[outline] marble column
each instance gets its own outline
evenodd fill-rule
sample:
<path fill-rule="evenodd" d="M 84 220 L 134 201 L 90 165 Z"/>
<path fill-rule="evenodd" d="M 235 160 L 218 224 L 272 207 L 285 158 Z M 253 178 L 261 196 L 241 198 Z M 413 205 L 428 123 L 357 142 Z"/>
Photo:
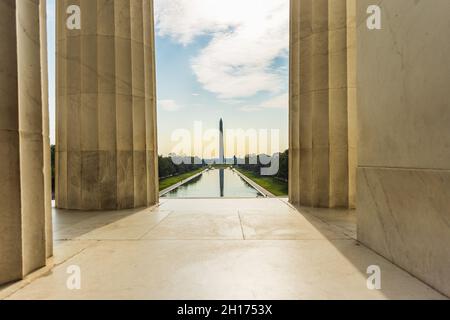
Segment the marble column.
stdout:
<path fill-rule="evenodd" d="M 45 176 L 49 173 L 48 142 L 48 111 L 45 72 L 41 73 L 41 66 L 44 71 L 45 31 L 44 15 L 45 11 L 45 1 L 33 0 L 26 1 L 0 0 L 0 7 L 0 83 L 0 91 L 2 96 L 0 124 L 0 277 L 0 284 L 20 279 L 45 265 L 48 257 L 52 255 L 51 236 L 51 222 L 50 203 L 47 198 L 50 192 L 49 177 Z"/>
<path fill-rule="evenodd" d="M 421 1 L 403 0 L 377 2 L 381 10 L 381 30 L 369 30 L 366 25 L 367 9 L 374 1 L 357 0 L 358 20 L 357 36 L 358 106 L 359 146 L 357 202 L 358 228 L 358 240 L 446 295 L 450 296 L 450 115 L 448 84 L 450 80 L 450 44 L 448 40 L 450 33 L 450 0 Z"/>
<path fill-rule="evenodd" d="M 44 173 L 44 193 L 45 205 L 46 227 L 46 250 L 48 258 L 53 256 L 53 235 L 52 212 L 52 188 L 51 165 L 50 129 L 49 126 L 49 108 L 48 75 L 48 54 L 47 31 L 47 0 L 40 0 L 40 26 L 41 48 L 41 71 L 42 98 L 43 112 L 42 110 L 43 135 L 43 141 Z"/>
<path fill-rule="evenodd" d="M 85 210 L 123 209 L 155 205 L 158 200 L 156 108 L 154 28 L 152 0 L 62 0 L 57 2 L 57 92 L 56 203 L 59 208 Z M 66 25 L 68 5 L 78 5 L 81 10 L 81 29 L 69 30 Z"/>
<path fill-rule="evenodd" d="M 356 138 L 355 98 L 354 55 L 354 0 L 291 0 L 290 122 L 290 200 L 294 205 L 320 207 L 355 207 Z"/>

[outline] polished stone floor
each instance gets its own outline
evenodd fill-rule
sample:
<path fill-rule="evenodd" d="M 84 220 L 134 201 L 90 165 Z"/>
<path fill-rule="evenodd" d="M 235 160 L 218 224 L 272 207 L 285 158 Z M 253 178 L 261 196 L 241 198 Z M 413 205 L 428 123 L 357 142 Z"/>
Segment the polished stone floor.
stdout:
<path fill-rule="evenodd" d="M 114 212 L 72 212 L 55 210 L 55 250 L 54 267 L 40 271 L 23 281 L 3 288 L 0 292 L 0 298 L 15 299 L 421 299 L 440 299 L 445 298 L 426 285 L 355 241 L 356 227 L 354 213 L 347 211 L 301 209 L 296 211 L 284 199 L 252 199 L 174 200 L 164 199 L 157 208 Z M 382 273 L 382 289 L 373 291 L 367 288 L 367 268 L 372 265 L 380 266 Z M 68 269 L 72 265 L 81 269 L 81 290 L 67 290 Z"/>

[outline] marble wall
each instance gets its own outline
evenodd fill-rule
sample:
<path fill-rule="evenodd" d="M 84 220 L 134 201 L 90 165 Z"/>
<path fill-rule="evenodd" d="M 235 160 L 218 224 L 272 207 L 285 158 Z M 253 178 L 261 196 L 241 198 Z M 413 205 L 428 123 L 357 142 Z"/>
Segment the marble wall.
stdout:
<path fill-rule="evenodd" d="M 45 72 L 41 74 L 41 67 L 45 69 L 46 57 L 45 0 L 31 0 L 27 1 L 1 0 L 0 5 L 0 66 L 0 91 L 2 95 L 0 106 L 0 259 L 0 284 L 20 279 L 45 265 L 48 257 L 52 256 L 51 217 L 49 195 L 51 194 L 50 177 L 48 121 L 47 78 Z"/>
<path fill-rule="evenodd" d="M 290 195 L 290 201 L 296 205 L 319 207 L 355 207 L 356 157 L 356 96 L 355 45 L 355 0 L 292 0 L 291 4 L 290 53 Z"/>
<path fill-rule="evenodd" d="M 374 1 L 358 0 L 357 5 L 357 44 L 359 151 L 357 202 L 358 220 L 358 240 L 443 293 L 450 296 L 450 107 L 450 44 L 448 40 L 450 28 L 450 0 L 421 1 L 413 0 L 375 1 L 381 6 L 382 30 L 369 30 L 366 26 L 367 8 Z"/>
<path fill-rule="evenodd" d="M 155 56 L 152 0 L 70 0 L 57 1 L 57 104 L 56 203 L 59 208 L 87 210 L 122 209 L 154 205 L 158 200 L 158 193 L 155 66 Z M 81 29 L 68 30 L 66 20 L 69 16 L 66 12 L 69 5 L 78 5 L 81 10 Z"/>

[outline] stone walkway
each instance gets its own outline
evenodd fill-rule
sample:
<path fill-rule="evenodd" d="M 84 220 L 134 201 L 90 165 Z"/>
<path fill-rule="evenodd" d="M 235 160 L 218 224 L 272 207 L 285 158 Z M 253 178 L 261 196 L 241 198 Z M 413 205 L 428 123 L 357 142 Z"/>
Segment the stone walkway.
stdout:
<path fill-rule="evenodd" d="M 300 213 L 292 208 L 282 199 L 171 200 L 165 199 L 158 208 L 115 212 L 71 212 L 55 210 L 55 255 L 53 268 L 39 271 L 28 279 L 4 288 L 0 292 L 0 298 L 17 299 L 420 299 L 443 299 L 440 294 L 355 241 L 355 218 L 353 213 L 346 211 L 331 211 L 305 209 Z M 367 267 L 378 264 L 382 271 L 382 290 L 374 291 L 366 289 Z M 82 289 L 70 291 L 66 287 L 68 266 L 80 266 Z"/>

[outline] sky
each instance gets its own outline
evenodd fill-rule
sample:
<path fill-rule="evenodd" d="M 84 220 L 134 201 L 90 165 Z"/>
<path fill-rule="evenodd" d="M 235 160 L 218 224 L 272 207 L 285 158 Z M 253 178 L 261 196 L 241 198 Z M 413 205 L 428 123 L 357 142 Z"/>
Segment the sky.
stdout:
<path fill-rule="evenodd" d="M 159 154 L 167 155 L 172 152 L 176 141 L 172 141 L 172 136 L 175 131 L 181 129 L 193 132 L 195 122 L 201 121 L 204 130 L 218 127 L 220 117 L 224 120 L 225 130 L 233 129 L 280 130 L 279 152 L 288 148 L 288 62 L 289 30 L 289 0 L 155 0 L 155 17 L 157 76 Z M 55 0 L 48 0 L 49 75 L 51 139 L 54 144 L 55 112 L 55 78 Z M 227 151 L 227 157 L 232 156 L 232 151 Z"/>

